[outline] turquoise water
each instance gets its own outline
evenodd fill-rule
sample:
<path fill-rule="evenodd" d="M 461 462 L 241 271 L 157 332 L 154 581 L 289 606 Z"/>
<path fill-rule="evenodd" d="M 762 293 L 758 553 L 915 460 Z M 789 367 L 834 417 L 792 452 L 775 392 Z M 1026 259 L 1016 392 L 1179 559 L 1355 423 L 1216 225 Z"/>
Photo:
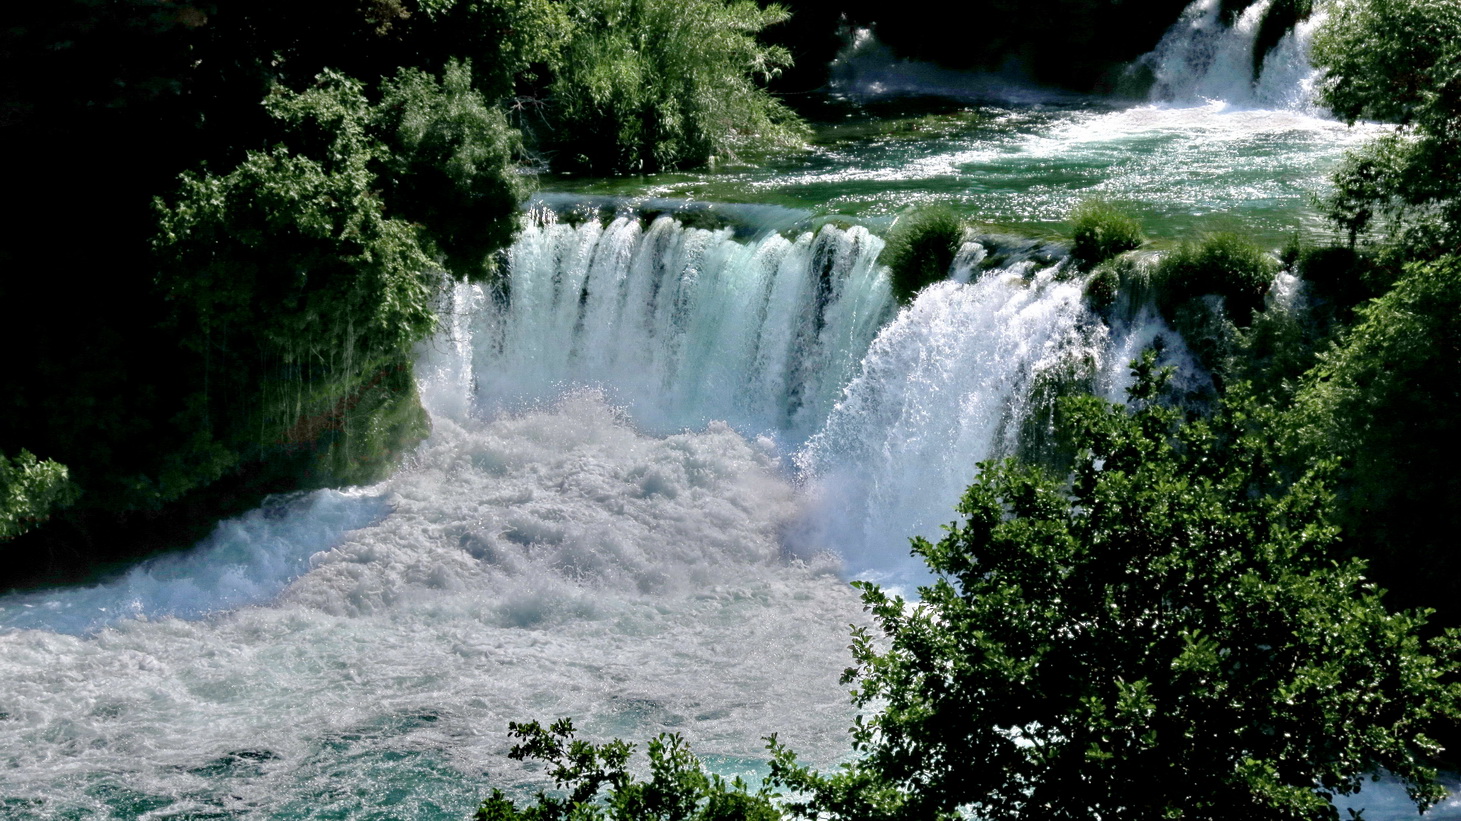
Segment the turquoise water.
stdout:
<path fill-rule="evenodd" d="M 1140 219 L 1152 239 L 1174 241 L 1214 231 L 1237 231 L 1277 248 L 1296 232 L 1318 242 L 1332 234 L 1311 203 L 1326 187 L 1326 177 L 1342 155 L 1374 131 L 1368 127 L 1351 128 L 1326 117 L 1302 111 L 1243 108 L 1220 102 L 1120 106 L 1100 101 L 1019 107 L 970 105 L 953 101 L 925 100 L 915 104 L 831 102 L 822 110 L 811 147 L 756 165 L 726 165 L 707 172 L 587 180 L 543 179 L 543 191 L 585 196 L 607 196 L 631 202 L 649 198 L 705 204 L 744 203 L 779 206 L 787 223 L 845 219 L 881 229 L 909 207 L 932 202 L 949 204 L 978 224 L 1045 237 L 1066 237 L 1070 211 L 1084 198 L 1103 198 L 1122 205 Z"/>

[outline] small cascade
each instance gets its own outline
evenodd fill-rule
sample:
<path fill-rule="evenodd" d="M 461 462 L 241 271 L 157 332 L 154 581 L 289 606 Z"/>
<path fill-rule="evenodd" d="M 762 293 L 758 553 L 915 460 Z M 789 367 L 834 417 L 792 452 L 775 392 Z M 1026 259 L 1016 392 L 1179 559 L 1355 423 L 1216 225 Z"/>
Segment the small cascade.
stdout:
<path fill-rule="evenodd" d="M 666 433 L 722 419 L 743 430 L 771 431 L 800 440 L 818 427 L 894 306 L 886 278 L 875 263 L 883 242 L 860 227 L 845 230 L 831 226 L 790 239 L 775 234 L 753 243 L 735 242 L 730 229 L 707 232 L 661 216 L 646 229 L 635 219 L 622 217 L 607 223 L 563 224 L 550 214 L 538 214 L 508 252 L 508 283 L 501 291 L 459 286 L 454 299 L 455 334 L 437 345 L 426 395 L 435 412 L 458 413 L 465 408 L 508 409 L 549 399 L 576 385 L 600 388 L 648 430 Z M 456 353 L 458 349 L 471 355 L 470 385 Z"/>
<path fill-rule="evenodd" d="M 1261 58 L 1261 71 L 1254 78 L 1254 54 L 1263 20 L 1275 0 L 1259 0 L 1249 6 L 1229 27 L 1221 20 L 1219 0 L 1195 0 L 1142 62 L 1156 75 L 1150 98 L 1155 102 L 1189 104 L 1219 101 L 1236 107 L 1282 109 L 1317 114 L 1313 96 L 1317 72 L 1308 60 L 1308 46 L 1313 33 L 1323 19 L 1320 11 L 1285 34 L 1267 55 Z"/>
<path fill-rule="evenodd" d="M 1081 281 L 1061 280 L 1059 266 L 1036 270 L 1028 262 L 985 274 L 970 285 L 948 280 L 927 288 L 878 335 L 857 375 L 823 428 L 795 458 L 803 472 L 813 478 L 814 508 L 808 524 L 817 540 L 839 546 L 850 566 L 870 577 L 894 583 L 916 583 L 923 578 L 922 564 L 906 555 L 909 536 L 937 537 L 939 525 L 951 521 L 958 497 L 975 476 L 977 463 L 1012 453 L 1033 386 L 1041 376 L 1069 370 L 1091 373 L 1105 346 L 1104 330 L 1083 305 Z"/>
<path fill-rule="evenodd" d="M 1012 260 L 1004 268 L 986 269 L 987 249 L 967 237 L 945 281 L 930 286 L 897 312 L 876 257 L 883 244 L 864 229 L 827 227 L 789 240 L 775 235 L 750 243 L 735 242 L 730 232 L 689 228 L 664 216 L 646 228 L 630 217 L 573 226 L 538 214 L 512 247 L 502 290 L 458 286 L 446 336 L 436 344 L 423 371 L 423 395 L 435 414 L 459 420 L 555 401 L 567 391 L 589 388 L 600 392 L 641 429 L 662 434 L 724 422 L 745 435 L 769 435 L 779 453 L 790 455 L 798 482 L 808 491 L 804 512 L 786 532 L 786 549 L 805 558 L 827 550 L 843 559 L 847 575 L 913 583 L 922 578 L 922 566 L 906 556 L 909 535 L 935 536 L 983 460 L 1015 454 L 1042 435 L 1056 396 L 1091 389 L 1120 399 L 1129 361 L 1157 339 L 1181 361 L 1181 343 L 1150 311 L 1128 319 L 1113 333 L 1085 306 L 1082 281 L 1062 265 Z"/>

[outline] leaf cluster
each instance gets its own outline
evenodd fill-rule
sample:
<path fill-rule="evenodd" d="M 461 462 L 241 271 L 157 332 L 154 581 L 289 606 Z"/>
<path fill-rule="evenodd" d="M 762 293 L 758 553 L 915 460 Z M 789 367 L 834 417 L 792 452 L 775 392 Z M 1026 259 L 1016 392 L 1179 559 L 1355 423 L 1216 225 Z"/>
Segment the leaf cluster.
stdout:
<path fill-rule="evenodd" d="M 575 731 L 569 719 L 560 719 L 547 728 L 535 722 L 509 724 L 509 733 L 518 739 L 509 756 L 516 760 L 535 759 L 549 764 L 549 776 L 565 795 L 553 796 L 539 790 L 533 804 L 520 808 L 496 789 L 475 814 L 476 821 L 777 821 L 782 817 L 765 788 L 752 793 L 739 777 L 730 782 L 706 771 L 678 734 L 662 734 L 648 743 L 649 779 L 640 781 L 629 770 L 633 746 L 619 739 L 598 745 L 574 737 Z"/>
<path fill-rule="evenodd" d="M 1448 624 L 1456 620 L 1457 566 L 1449 535 L 1461 526 L 1461 485 L 1453 461 L 1461 446 L 1461 402 L 1454 388 L 1461 376 L 1461 260 L 1451 255 L 1432 262 L 1410 263 L 1390 291 L 1357 309 L 1358 321 L 1302 380 L 1293 409 L 1284 416 L 1282 432 L 1300 460 L 1339 459 L 1340 512 L 1350 550 L 1364 550 L 1382 579 L 1393 586 L 1392 596 L 1403 596 L 1445 609 Z M 1424 562 L 1428 572 L 1416 574 L 1417 562 Z"/>
<path fill-rule="evenodd" d="M 812 796 L 806 805 L 828 818 L 1168 818 L 1249 817 L 1335 819 L 1329 797 L 1356 792 L 1368 774 L 1383 768 L 1403 780 L 1421 808 L 1443 797 L 1428 759 L 1439 751 L 1431 733 L 1461 717 L 1454 634 L 1427 648 L 1417 636 L 1424 616 L 1389 613 L 1357 562 L 1333 562 L 1327 554 L 1338 532 L 1328 519 L 1327 467 L 1290 482 L 1274 467 L 1266 440 L 1252 432 L 1255 411 L 1232 408 L 1209 422 L 1183 423 L 1177 412 L 1157 402 L 1162 378 L 1149 354 L 1138 364 L 1131 410 L 1088 397 L 1069 400 L 1065 415 L 1081 454 L 1069 483 L 1015 462 L 986 463 L 937 544 L 916 538 L 912 547 L 939 577 L 911 603 L 866 582 L 858 585 L 879 629 L 854 634 L 853 701 L 878 711 L 852 729 L 860 759 L 832 777 L 810 772 L 783 754 L 773 777 Z"/>
<path fill-rule="evenodd" d="M 11 539 L 31 529 L 50 515 L 51 511 L 73 504 L 79 495 L 79 488 L 69 480 L 67 467 L 52 460 L 40 460 L 33 454 L 23 448 L 15 458 L 0 455 L 0 542 Z"/>
<path fill-rule="evenodd" d="M 596 172 L 643 173 L 734 158 L 746 153 L 802 143 L 806 129 L 789 109 L 759 86 L 791 62 L 786 49 L 757 42 L 758 32 L 787 18 L 788 14 L 780 5 L 761 6 L 745 0 L 575 0 L 568 4 L 571 28 L 560 58 L 555 62 L 546 110 L 547 128 L 536 131 L 537 140 L 555 154 L 554 163 Z"/>
<path fill-rule="evenodd" d="M 1346 121 L 1373 119 L 1397 123 L 1398 130 L 1351 153 L 1334 175 L 1335 190 L 1322 201 L 1332 220 L 1355 242 L 1361 235 L 1380 228 L 1382 246 L 1409 259 L 1430 258 L 1454 251 L 1461 239 L 1461 68 L 1461 6 L 1447 0 L 1353 0 L 1336 4 L 1314 40 L 1311 59 L 1326 72 L 1320 91 L 1321 100 Z"/>

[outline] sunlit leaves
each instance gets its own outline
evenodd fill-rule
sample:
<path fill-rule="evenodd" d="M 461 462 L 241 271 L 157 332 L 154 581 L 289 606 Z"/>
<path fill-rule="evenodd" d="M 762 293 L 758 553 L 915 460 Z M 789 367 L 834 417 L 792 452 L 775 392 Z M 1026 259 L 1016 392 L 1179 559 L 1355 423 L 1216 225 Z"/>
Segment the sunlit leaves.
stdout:
<path fill-rule="evenodd" d="M 876 712 L 853 728 L 861 759 L 833 776 L 821 776 L 784 759 L 772 772 L 781 784 L 813 794 L 806 807 L 833 819 L 880 818 L 1131 819 L 1239 817 L 1336 818 L 1327 796 L 1354 791 L 1365 774 L 1383 768 L 1406 781 L 1422 806 L 1440 796 L 1425 758 L 1436 751 L 1429 732 L 1458 720 L 1457 657 L 1450 639 L 1426 648 L 1416 637 L 1422 618 L 1389 613 L 1356 564 L 1328 558 L 1337 531 L 1327 521 L 1326 465 L 1296 482 L 1285 482 L 1270 462 L 1270 444 L 1246 426 L 1254 414 L 1232 409 L 1205 423 L 1184 424 L 1177 412 L 1157 402 L 1162 379 L 1149 357 L 1140 361 L 1130 410 L 1087 397 L 1068 401 L 1065 411 L 1081 454 L 1070 482 L 1012 462 L 988 463 L 959 506 L 960 518 L 937 544 L 915 539 L 914 549 L 938 576 L 914 605 L 866 583 L 858 585 L 880 630 L 854 636 L 853 700 Z"/>

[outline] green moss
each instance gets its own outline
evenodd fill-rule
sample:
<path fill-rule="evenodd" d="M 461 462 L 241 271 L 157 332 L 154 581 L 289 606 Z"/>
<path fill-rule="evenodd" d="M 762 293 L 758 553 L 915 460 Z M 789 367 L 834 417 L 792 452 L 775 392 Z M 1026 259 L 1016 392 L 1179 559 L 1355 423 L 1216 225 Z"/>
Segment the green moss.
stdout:
<path fill-rule="evenodd" d="M 350 393 L 341 397 L 325 421 L 332 429 L 322 437 L 305 483 L 318 486 L 373 483 L 385 478 L 395 466 L 400 455 L 420 442 L 430 433 L 430 418 L 420 403 L 412 368 L 408 362 L 400 361 L 386 366 L 373 373 Z"/>
<path fill-rule="evenodd" d="M 1140 223 L 1113 205 L 1101 200 L 1086 200 L 1079 204 L 1074 211 L 1071 218 L 1074 225 L 1072 233 L 1072 256 L 1077 265 L 1087 269 L 1121 253 L 1140 247 L 1144 241 Z"/>
<path fill-rule="evenodd" d="M 899 217 L 888 233 L 880 261 L 889 267 L 893 293 L 900 301 L 906 302 L 927 285 L 946 278 L 963 239 L 964 227 L 957 213 L 947 206 L 935 205 L 912 210 Z"/>

